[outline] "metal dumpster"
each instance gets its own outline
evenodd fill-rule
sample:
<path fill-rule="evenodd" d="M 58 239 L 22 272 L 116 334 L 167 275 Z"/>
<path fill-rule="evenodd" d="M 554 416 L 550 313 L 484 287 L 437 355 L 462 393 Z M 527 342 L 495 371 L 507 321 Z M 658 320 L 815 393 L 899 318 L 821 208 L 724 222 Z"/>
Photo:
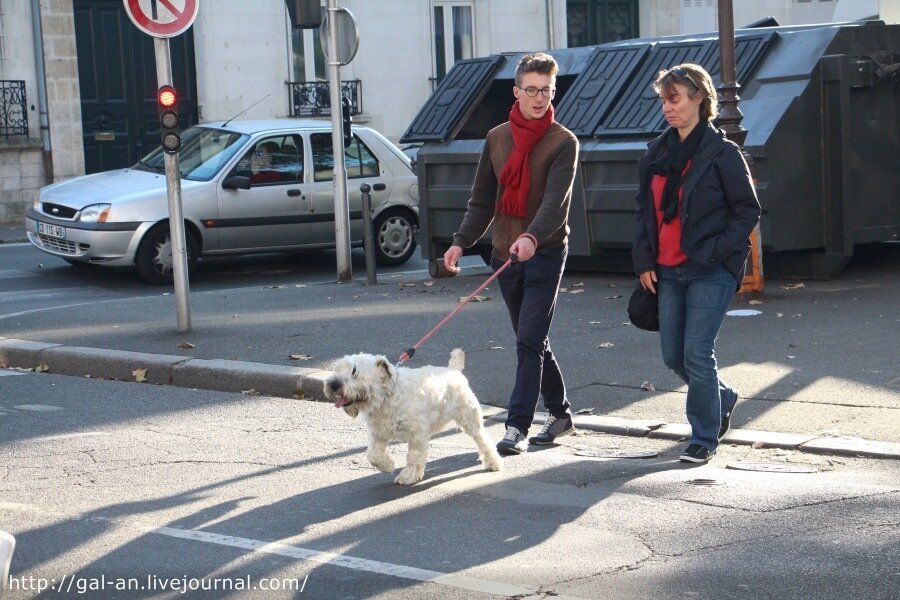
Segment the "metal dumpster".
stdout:
<path fill-rule="evenodd" d="M 736 69 L 747 136 L 744 148 L 751 158 L 763 213 L 761 224 L 765 269 L 768 275 L 828 278 L 838 274 L 858 244 L 899 239 L 900 220 L 900 26 L 871 22 L 736 30 Z M 719 84 L 718 34 L 631 40 L 602 45 L 551 51 L 561 66 L 557 77 L 556 118 L 580 137 L 581 150 L 570 217 L 570 268 L 625 272 L 632 270 L 629 253 L 637 180 L 636 163 L 648 143 L 664 129 L 665 123 L 650 84 L 657 71 L 682 62 L 701 63 Z M 508 119 L 516 64 L 524 53 L 511 53 L 457 62 L 417 115 L 400 142 L 422 144 L 417 156 L 420 199 L 420 242 L 423 254 L 433 263 L 443 255 L 461 221 L 486 132 Z M 486 254 L 491 244 L 488 238 L 470 252 Z"/>

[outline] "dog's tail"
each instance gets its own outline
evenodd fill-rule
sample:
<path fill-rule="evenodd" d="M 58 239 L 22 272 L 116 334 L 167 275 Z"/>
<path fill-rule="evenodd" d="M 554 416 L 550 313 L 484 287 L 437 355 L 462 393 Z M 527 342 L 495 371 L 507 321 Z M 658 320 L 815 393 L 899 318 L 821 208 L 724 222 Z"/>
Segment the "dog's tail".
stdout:
<path fill-rule="evenodd" d="M 465 368 L 465 355 L 464 351 L 459 348 L 455 348 L 451 353 L 450 360 L 448 366 L 451 369 L 461 371 Z"/>

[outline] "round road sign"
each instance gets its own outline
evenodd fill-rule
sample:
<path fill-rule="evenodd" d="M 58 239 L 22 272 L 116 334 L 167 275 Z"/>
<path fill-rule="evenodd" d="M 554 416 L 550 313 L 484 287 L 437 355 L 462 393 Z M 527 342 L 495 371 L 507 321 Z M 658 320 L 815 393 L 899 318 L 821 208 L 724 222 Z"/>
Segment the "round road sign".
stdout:
<path fill-rule="evenodd" d="M 192 24 L 197 16 L 199 0 L 123 0 L 126 12 L 133 23 L 142 31 L 154 37 L 167 38 L 179 35 L 188 29 Z"/>

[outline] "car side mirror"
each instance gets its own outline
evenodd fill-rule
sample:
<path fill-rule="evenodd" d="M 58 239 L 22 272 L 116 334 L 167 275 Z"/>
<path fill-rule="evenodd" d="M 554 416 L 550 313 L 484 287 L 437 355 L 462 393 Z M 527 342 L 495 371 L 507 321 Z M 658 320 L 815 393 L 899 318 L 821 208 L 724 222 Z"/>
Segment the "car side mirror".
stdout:
<path fill-rule="evenodd" d="M 249 177 L 236 175 L 226 178 L 221 186 L 225 189 L 237 190 L 238 189 L 251 189 L 251 182 Z"/>

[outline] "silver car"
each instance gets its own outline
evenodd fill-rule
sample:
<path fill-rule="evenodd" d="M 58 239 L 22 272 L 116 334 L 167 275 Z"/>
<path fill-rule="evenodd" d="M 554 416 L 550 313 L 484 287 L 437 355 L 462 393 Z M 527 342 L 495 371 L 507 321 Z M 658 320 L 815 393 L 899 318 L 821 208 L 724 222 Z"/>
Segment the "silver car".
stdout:
<path fill-rule="evenodd" d="M 198 257 L 335 247 L 332 134 L 330 122 L 316 120 L 276 119 L 263 121 L 239 121 L 208 123 L 184 130 L 179 155 L 184 216 L 189 268 L 196 264 Z M 169 231 L 164 155 L 159 147 L 132 167 L 75 178 L 42 188 L 26 215 L 27 236 L 34 246 L 69 262 L 110 265 L 133 265 L 142 279 L 155 285 L 172 282 L 172 256 Z M 344 150 L 348 180 L 351 240 L 354 245 L 361 245 L 363 237 L 361 183 L 370 184 L 377 261 L 385 266 L 406 262 L 415 250 L 414 234 L 418 225 L 418 189 L 409 158 L 376 130 L 353 125 L 351 144 Z"/>

